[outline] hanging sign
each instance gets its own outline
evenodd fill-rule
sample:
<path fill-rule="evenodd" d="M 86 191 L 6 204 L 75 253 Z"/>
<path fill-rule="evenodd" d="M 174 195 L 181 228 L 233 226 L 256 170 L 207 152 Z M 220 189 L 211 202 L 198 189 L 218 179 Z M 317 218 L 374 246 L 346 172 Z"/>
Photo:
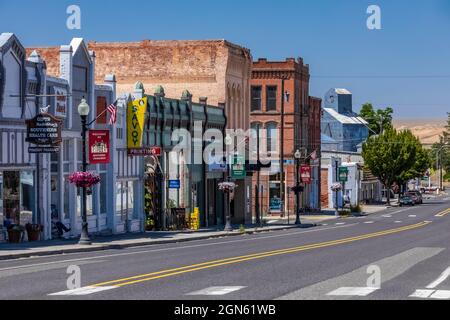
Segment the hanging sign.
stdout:
<path fill-rule="evenodd" d="M 110 163 L 110 135 L 109 130 L 89 130 L 89 164 L 106 164 Z"/>
<path fill-rule="evenodd" d="M 348 180 L 348 174 L 349 172 L 347 167 L 339 167 L 338 170 L 338 177 L 340 182 L 347 182 Z"/>
<path fill-rule="evenodd" d="M 245 161 L 245 160 L 244 156 L 238 155 L 234 155 L 231 167 L 232 178 L 235 179 L 242 179 L 246 178 Z"/>
<path fill-rule="evenodd" d="M 142 98 L 128 103 L 127 110 L 127 149 L 141 149 L 143 142 L 143 135 L 145 120 L 145 116 L 147 109 L 147 97 Z"/>
<path fill-rule="evenodd" d="M 54 145 L 59 144 L 62 140 L 61 135 L 62 121 L 59 119 L 47 113 L 40 113 L 33 118 L 26 121 L 27 127 L 27 132 L 26 141 L 32 144 L 39 145 Z"/>
<path fill-rule="evenodd" d="M 311 184 L 312 179 L 311 176 L 311 166 L 308 165 L 304 165 L 300 167 L 300 171 L 301 181 L 306 184 Z"/>

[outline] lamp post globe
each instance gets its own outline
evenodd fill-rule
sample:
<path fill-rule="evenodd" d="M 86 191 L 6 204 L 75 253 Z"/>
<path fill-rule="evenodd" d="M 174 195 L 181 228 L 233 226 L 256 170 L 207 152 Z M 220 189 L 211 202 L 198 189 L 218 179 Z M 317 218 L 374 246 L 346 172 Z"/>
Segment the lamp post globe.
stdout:
<path fill-rule="evenodd" d="M 81 134 L 82 138 L 82 171 L 85 172 L 87 171 L 86 146 L 86 133 L 88 129 L 87 126 L 87 117 L 90 111 L 90 108 L 85 99 L 83 98 L 78 106 L 78 113 L 80 114 L 82 126 L 82 130 Z M 87 211 L 87 188 L 83 186 L 82 191 L 82 200 L 81 205 L 82 213 L 81 211 L 82 219 L 82 228 L 80 237 L 79 244 L 86 245 L 90 245 L 91 243 L 88 232 Z"/>
<path fill-rule="evenodd" d="M 90 111 L 90 107 L 87 103 L 85 99 L 83 98 L 78 106 L 78 112 L 80 115 L 81 116 L 88 116 Z"/>

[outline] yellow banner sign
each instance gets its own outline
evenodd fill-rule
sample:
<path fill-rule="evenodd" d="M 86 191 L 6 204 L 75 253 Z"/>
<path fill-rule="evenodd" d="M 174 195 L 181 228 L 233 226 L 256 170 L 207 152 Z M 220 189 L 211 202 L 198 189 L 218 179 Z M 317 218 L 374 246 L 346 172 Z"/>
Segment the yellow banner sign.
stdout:
<path fill-rule="evenodd" d="M 128 103 L 127 110 L 127 146 L 129 149 L 138 148 L 142 148 L 142 142 L 145 120 L 145 115 L 147 108 L 147 97 L 142 98 Z"/>

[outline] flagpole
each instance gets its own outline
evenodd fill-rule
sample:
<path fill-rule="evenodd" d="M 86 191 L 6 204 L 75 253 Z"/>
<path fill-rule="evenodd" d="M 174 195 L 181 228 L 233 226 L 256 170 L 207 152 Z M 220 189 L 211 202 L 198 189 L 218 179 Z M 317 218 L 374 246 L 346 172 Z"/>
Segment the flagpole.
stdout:
<path fill-rule="evenodd" d="M 109 110 L 106 107 L 96 118 L 87 124 L 89 126 L 95 122 L 100 117 L 106 112 Z M 112 104 L 114 105 L 119 101 L 117 100 Z"/>

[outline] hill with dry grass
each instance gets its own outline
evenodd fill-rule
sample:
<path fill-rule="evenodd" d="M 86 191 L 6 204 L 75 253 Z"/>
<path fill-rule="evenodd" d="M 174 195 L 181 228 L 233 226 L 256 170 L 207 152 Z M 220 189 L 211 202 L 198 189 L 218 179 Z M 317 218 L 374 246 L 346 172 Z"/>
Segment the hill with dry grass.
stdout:
<path fill-rule="evenodd" d="M 445 129 L 446 119 L 411 119 L 399 119 L 394 121 L 395 128 L 400 130 L 405 129 L 410 129 L 414 135 L 418 137 L 423 144 L 431 144 L 435 143 L 439 141 L 439 137 Z"/>

